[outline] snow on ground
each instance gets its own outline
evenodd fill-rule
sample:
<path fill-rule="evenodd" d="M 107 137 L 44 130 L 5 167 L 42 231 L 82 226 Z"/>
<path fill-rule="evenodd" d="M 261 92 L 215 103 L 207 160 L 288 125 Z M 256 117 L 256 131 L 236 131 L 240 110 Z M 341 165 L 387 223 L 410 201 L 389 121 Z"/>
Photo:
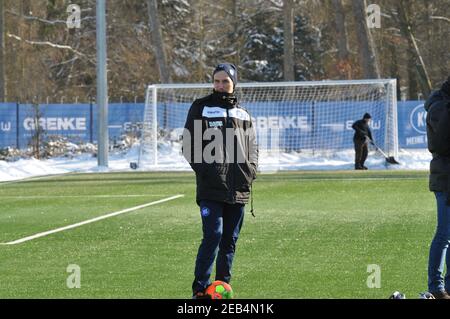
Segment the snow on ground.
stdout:
<path fill-rule="evenodd" d="M 89 154 L 80 155 L 73 158 L 60 157 L 45 160 L 23 159 L 13 162 L 0 161 L 0 182 L 17 180 L 39 176 L 54 175 L 70 173 L 113 172 L 128 172 L 133 171 L 130 167 L 130 162 L 138 162 L 138 146 L 136 145 L 126 153 L 109 155 L 109 168 L 98 168 L 97 163 L 97 158 Z M 261 154 L 259 169 L 263 172 L 271 172 L 279 170 L 352 170 L 354 166 L 353 162 L 354 156 L 353 150 L 336 154 L 331 158 L 327 158 L 317 155 L 306 155 L 299 153 Z M 428 170 L 431 154 L 426 150 L 401 150 L 397 159 L 402 165 L 386 165 L 384 158 L 378 153 L 370 152 L 366 165 L 370 169 L 381 170 L 385 169 L 408 170 Z M 180 147 L 176 146 L 160 145 L 158 159 L 159 165 L 157 171 L 190 171 L 190 167 L 181 155 Z"/>

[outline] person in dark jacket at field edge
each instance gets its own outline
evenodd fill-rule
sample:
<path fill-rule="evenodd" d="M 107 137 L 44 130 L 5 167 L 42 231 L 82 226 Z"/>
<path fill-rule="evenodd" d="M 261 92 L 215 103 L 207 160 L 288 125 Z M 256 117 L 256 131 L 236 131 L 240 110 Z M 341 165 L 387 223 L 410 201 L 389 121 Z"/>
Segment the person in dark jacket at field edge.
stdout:
<path fill-rule="evenodd" d="M 435 195 L 437 207 L 437 225 L 435 233 L 429 249 L 428 272 L 428 291 L 437 299 L 450 299 L 450 252 L 449 248 L 450 240 L 450 113 L 450 75 L 440 89 L 433 92 L 427 100 L 424 106 L 427 113 L 426 123 L 427 127 L 428 148 L 432 155 L 430 166 L 429 188 Z M 446 264 L 446 274 L 444 278 L 444 267 Z"/>
<path fill-rule="evenodd" d="M 196 201 L 200 208 L 202 223 L 203 236 L 197 255 L 192 290 L 194 299 L 209 298 L 205 294 L 205 290 L 211 283 L 210 278 L 216 257 L 216 272 L 215 279 L 229 283 L 231 279 L 231 270 L 238 238 L 244 219 L 244 209 L 249 200 L 252 183 L 256 177 L 258 157 L 255 131 L 248 111 L 240 107 L 235 92 L 237 81 L 237 68 L 232 64 L 225 63 L 217 65 L 213 73 L 214 88 L 212 94 L 194 101 L 189 111 L 186 121 L 183 136 L 183 154 L 196 174 Z"/>
<path fill-rule="evenodd" d="M 365 170 L 369 169 L 364 165 L 368 155 L 368 143 L 373 140 L 371 131 L 369 125 L 371 119 L 371 115 L 369 113 L 365 113 L 362 119 L 355 121 L 352 127 L 355 131 L 354 137 L 353 139 L 355 151 L 355 170 Z"/>

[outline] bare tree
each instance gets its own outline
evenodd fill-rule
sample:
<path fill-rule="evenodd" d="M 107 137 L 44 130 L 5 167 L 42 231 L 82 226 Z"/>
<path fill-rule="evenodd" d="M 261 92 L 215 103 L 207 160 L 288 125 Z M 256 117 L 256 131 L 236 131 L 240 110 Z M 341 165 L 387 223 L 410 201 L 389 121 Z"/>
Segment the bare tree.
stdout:
<path fill-rule="evenodd" d="M 233 41 L 235 46 L 234 63 L 238 68 L 240 66 L 239 65 L 241 57 L 240 50 L 241 52 L 240 30 L 239 21 L 240 23 L 240 13 L 239 0 L 233 0 L 233 17 L 235 22 L 234 23 L 234 39 Z"/>
<path fill-rule="evenodd" d="M 5 42 L 4 35 L 5 31 L 4 8 L 4 0 L 0 0 L 0 102 L 5 102 L 6 96 L 6 90 L 5 65 Z"/>
<path fill-rule="evenodd" d="M 199 82 L 203 82 L 205 78 L 204 62 L 203 60 L 205 55 L 204 44 L 205 37 L 204 18 L 203 12 L 204 10 L 203 4 L 203 0 L 199 0 L 194 2 L 195 3 L 195 7 L 197 27 L 198 45 L 198 59 L 197 70 L 198 78 Z"/>
<path fill-rule="evenodd" d="M 345 23 L 345 12 L 342 4 L 342 0 L 332 0 L 333 7 L 335 15 L 336 38 L 336 42 L 338 53 L 338 58 L 339 60 L 337 64 L 339 75 L 341 79 L 350 79 L 352 76 L 350 61 L 350 55 L 348 47 L 348 40 L 346 28 Z"/>
<path fill-rule="evenodd" d="M 40 123 L 40 121 L 43 116 L 41 111 L 40 106 L 33 97 L 32 108 L 33 116 L 33 131 L 32 136 L 30 141 L 30 145 L 32 149 L 33 156 L 37 159 L 41 159 L 41 150 L 44 139 L 45 132 L 43 128 Z"/>
<path fill-rule="evenodd" d="M 234 62 L 239 67 L 242 81 L 270 81 L 281 80 L 292 72 L 286 79 L 329 78 L 377 77 L 379 73 L 398 78 L 401 92 L 409 91 L 409 98 L 417 97 L 417 91 L 425 95 L 428 78 L 435 87 L 450 67 L 450 43 L 445 37 L 450 31 L 450 17 L 446 12 L 448 0 L 403 0 L 403 6 L 409 23 L 401 23 L 396 1 L 378 0 L 383 12 L 382 29 L 368 29 L 366 23 L 365 0 L 341 0 L 324 1 L 314 0 L 225 0 L 221 1 L 199 0 L 142 1 L 130 0 L 125 1 L 110 1 L 108 8 L 108 67 L 112 101 L 143 99 L 146 84 L 164 82 L 201 82 L 211 80 L 211 70 L 216 63 L 224 61 Z M 4 94 L 8 100 L 16 98 L 23 102 L 38 94 L 42 99 L 74 101 L 78 96 L 86 101 L 95 91 L 95 26 L 95 0 L 77 0 L 82 12 L 80 29 L 66 29 L 67 1 L 25 0 L 0 0 L 0 9 L 4 5 L 4 22 L 3 34 L 5 43 L 4 62 L 0 62 L 0 100 L 2 83 L 2 66 L 4 75 Z M 282 39 L 285 35 L 286 55 Z M 293 27 L 294 33 L 288 40 Z"/>
<path fill-rule="evenodd" d="M 405 4 L 403 0 L 396 1 L 399 18 L 401 33 L 408 39 L 410 50 L 414 57 L 415 66 L 417 71 L 419 75 L 420 85 L 423 92 L 422 92 L 425 96 L 429 95 L 432 89 L 431 81 L 423 59 L 421 54 L 415 37 L 412 31 L 411 23 L 405 8 Z"/>
<path fill-rule="evenodd" d="M 294 11 L 293 0 L 283 0 L 284 20 L 284 81 L 295 81 L 294 68 Z"/>
<path fill-rule="evenodd" d="M 398 83 L 400 91 L 400 99 L 407 99 L 411 97 L 411 95 L 408 90 L 410 85 L 409 86 L 410 81 L 409 77 L 408 64 L 409 60 L 408 45 L 402 37 L 401 39 L 397 39 L 394 44 L 391 45 L 394 49 L 395 60 L 391 61 L 391 62 L 395 63 L 395 67 L 398 80 Z"/>
<path fill-rule="evenodd" d="M 158 15 L 157 0 L 147 0 L 147 5 L 149 20 L 149 24 L 154 51 L 159 72 L 160 76 L 160 80 L 164 83 L 168 83 L 172 82 L 165 52 L 164 47 L 164 43 L 162 38 L 161 25 Z"/>
<path fill-rule="evenodd" d="M 356 30 L 358 42 L 360 50 L 359 54 L 363 69 L 363 74 L 364 78 L 380 78 L 380 69 L 377 60 L 376 50 L 372 36 L 369 29 L 367 25 L 366 14 L 366 1 L 358 0 L 352 0 L 352 9 L 356 24 Z"/>

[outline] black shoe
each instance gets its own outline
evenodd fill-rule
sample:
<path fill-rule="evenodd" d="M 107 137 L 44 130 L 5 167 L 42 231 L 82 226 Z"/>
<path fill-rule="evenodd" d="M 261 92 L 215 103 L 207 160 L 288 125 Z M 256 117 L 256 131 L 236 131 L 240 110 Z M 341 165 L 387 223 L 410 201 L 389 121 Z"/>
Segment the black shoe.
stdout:
<path fill-rule="evenodd" d="M 361 166 L 355 166 L 355 170 L 362 170 L 365 169 Z"/>
<path fill-rule="evenodd" d="M 363 171 L 364 170 L 368 170 L 368 167 L 364 166 L 362 166 Z"/>
<path fill-rule="evenodd" d="M 437 292 L 431 292 L 431 293 L 434 297 L 436 299 L 449 299 L 450 301 L 450 295 L 445 291 L 439 291 Z"/>
<path fill-rule="evenodd" d="M 211 297 L 205 293 L 203 292 L 199 292 L 195 293 L 192 297 L 192 299 L 211 299 Z"/>

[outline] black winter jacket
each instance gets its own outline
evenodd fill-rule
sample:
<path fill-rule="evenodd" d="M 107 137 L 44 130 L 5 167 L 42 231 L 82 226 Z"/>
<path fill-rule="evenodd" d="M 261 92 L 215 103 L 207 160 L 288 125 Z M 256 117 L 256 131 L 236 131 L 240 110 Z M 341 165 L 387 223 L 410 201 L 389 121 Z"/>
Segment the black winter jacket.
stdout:
<path fill-rule="evenodd" d="M 433 158 L 430 163 L 430 168 L 429 187 L 430 191 L 437 192 L 450 192 L 450 157 L 438 155 L 439 154 L 432 153 Z M 428 112 L 433 105 L 437 105 L 439 103 L 447 103 L 450 108 L 450 95 L 449 95 L 441 89 L 433 92 L 427 100 L 424 105 L 426 111 Z M 433 128 L 429 126 L 433 125 L 431 124 L 427 116 L 427 131 Z"/>
<path fill-rule="evenodd" d="M 372 135 L 369 126 L 364 119 L 363 119 L 356 121 L 352 126 L 352 127 L 355 131 L 354 137 L 354 141 L 361 141 L 359 142 L 365 141 L 366 137 L 369 137 L 371 141 L 372 139 Z"/>
<path fill-rule="evenodd" d="M 256 134 L 252 123 L 250 114 L 238 104 L 236 96 L 232 94 L 213 92 L 213 94 L 194 101 L 187 116 L 183 138 L 183 155 L 190 164 L 196 174 L 197 188 L 196 200 L 198 204 L 203 200 L 211 200 L 233 204 L 237 203 L 245 204 L 249 201 L 251 184 L 256 177 L 258 158 L 258 150 L 256 142 Z M 213 155 L 207 158 L 207 154 Z"/>

